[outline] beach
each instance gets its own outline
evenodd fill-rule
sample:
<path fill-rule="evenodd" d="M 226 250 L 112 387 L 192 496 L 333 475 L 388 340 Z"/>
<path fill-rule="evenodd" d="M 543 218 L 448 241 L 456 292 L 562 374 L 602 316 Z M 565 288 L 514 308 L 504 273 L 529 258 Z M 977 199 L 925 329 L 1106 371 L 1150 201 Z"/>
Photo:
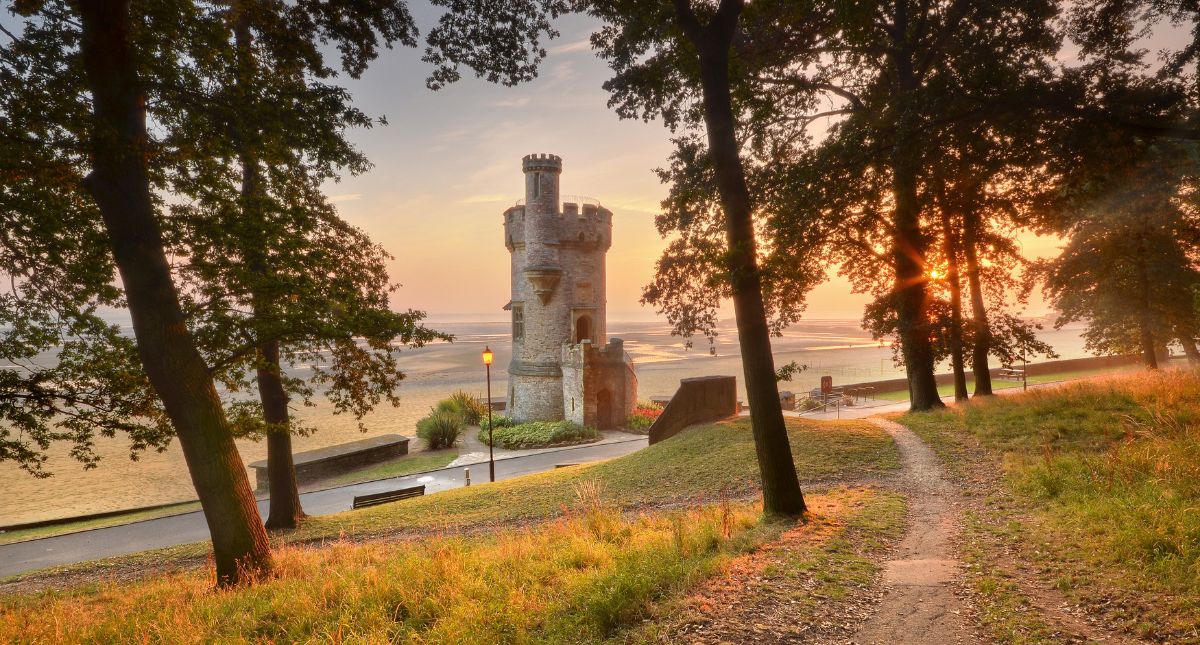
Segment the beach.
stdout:
<path fill-rule="evenodd" d="M 119 436 L 112 439 L 96 438 L 96 450 L 102 459 L 95 469 L 85 470 L 68 456 L 66 446 L 53 447 L 47 466 L 54 476 L 37 480 L 8 462 L 0 463 L 0 484 L 8 493 L 0 498 L 0 526 L 195 499 L 194 490 L 177 442 L 163 452 L 142 453 L 131 462 L 126 439 Z M 397 361 L 407 375 L 400 388 L 401 406 L 382 405 L 361 421 L 368 430 L 362 434 L 354 417 L 334 414 L 330 405 L 321 399 L 314 408 L 293 404 L 295 416 L 318 431 L 294 438 L 294 450 L 302 451 L 390 433 L 414 436 L 414 423 L 439 400 L 460 389 L 483 398 L 486 384 L 480 354 L 486 345 L 496 352 L 491 381 L 493 397 L 504 397 L 507 383 L 506 367 L 512 354 L 509 322 L 430 322 L 430 326 L 456 335 L 453 343 L 441 342 L 401 352 Z M 811 320 L 794 325 L 773 341 L 777 367 L 793 360 L 809 368 L 780 388 L 801 393 L 819 385 L 821 375 L 831 375 L 837 384 L 902 377 L 903 371 L 892 364 L 892 348 L 878 344 L 853 320 Z M 711 375 L 736 375 L 743 400 L 744 390 L 736 332 L 731 321 L 723 322 L 713 346 L 703 336 L 689 350 L 664 322 L 608 322 L 608 337 L 621 337 L 637 368 L 640 400 L 673 394 L 681 378 Z M 1060 330 L 1046 329 L 1040 335 L 1064 358 L 1084 357 L 1080 326 Z M 238 447 L 245 464 L 265 458 L 266 444 L 239 439 Z M 302 365 L 290 370 L 299 377 L 310 367 Z"/>

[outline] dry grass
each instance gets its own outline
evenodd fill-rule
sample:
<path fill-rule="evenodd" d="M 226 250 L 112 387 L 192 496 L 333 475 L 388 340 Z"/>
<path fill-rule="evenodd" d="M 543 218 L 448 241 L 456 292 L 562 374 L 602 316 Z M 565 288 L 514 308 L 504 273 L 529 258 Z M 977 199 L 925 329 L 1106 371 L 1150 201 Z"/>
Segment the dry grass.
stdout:
<path fill-rule="evenodd" d="M 503 531 L 484 538 L 440 537 L 421 542 L 354 544 L 340 541 L 320 549 L 282 548 L 276 552 L 276 570 L 273 578 L 235 589 L 213 591 L 213 580 L 201 570 L 130 584 L 106 584 L 68 592 L 12 597 L 0 603 L 0 641 L 47 643 L 148 641 L 178 643 L 249 641 L 413 642 L 452 643 L 535 642 L 590 642 L 611 636 L 623 626 L 637 622 L 653 600 L 693 586 L 727 558 L 772 535 L 772 528 L 758 526 L 758 511 L 749 504 L 725 504 L 626 518 L 607 500 L 599 483 L 579 487 L 577 503 L 564 517 L 533 530 Z"/>
<path fill-rule="evenodd" d="M 1200 372 L 1175 370 L 1110 378 L 981 402 L 939 413 L 906 415 L 900 419 L 954 460 L 963 461 L 957 446 L 968 440 L 997 456 L 1004 468 L 1005 494 L 1017 511 L 1010 516 L 979 524 L 1024 551 L 1049 583 L 1068 596 L 1095 607 L 1104 607 L 1111 623 L 1148 638 L 1200 642 L 1200 474 Z M 997 602 L 1012 603 L 1002 597 L 1003 585 L 994 585 Z"/>

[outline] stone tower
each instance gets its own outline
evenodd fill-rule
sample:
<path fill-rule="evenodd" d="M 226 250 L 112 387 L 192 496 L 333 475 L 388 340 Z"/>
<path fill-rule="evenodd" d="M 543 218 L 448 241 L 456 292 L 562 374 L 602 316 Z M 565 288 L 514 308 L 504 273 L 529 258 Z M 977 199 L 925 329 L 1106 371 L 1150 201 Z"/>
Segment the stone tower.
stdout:
<path fill-rule="evenodd" d="M 511 303 L 513 351 L 509 367 L 508 414 L 517 421 L 570 419 L 601 427 L 619 424 L 635 402 L 626 400 L 623 376 L 620 396 L 596 390 L 610 408 L 585 417 L 587 384 L 604 379 L 598 366 L 592 375 L 584 366 L 586 354 L 593 353 L 592 364 L 622 364 L 621 374 L 634 372 L 617 340 L 618 362 L 610 355 L 602 362 L 598 353 L 609 350 L 606 334 L 605 257 L 611 245 L 612 213 L 592 200 L 560 203 L 559 189 L 562 161 L 557 155 L 539 154 L 524 157 L 521 164 L 525 179 L 525 202 L 504 211 L 505 244 L 511 255 Z"/>

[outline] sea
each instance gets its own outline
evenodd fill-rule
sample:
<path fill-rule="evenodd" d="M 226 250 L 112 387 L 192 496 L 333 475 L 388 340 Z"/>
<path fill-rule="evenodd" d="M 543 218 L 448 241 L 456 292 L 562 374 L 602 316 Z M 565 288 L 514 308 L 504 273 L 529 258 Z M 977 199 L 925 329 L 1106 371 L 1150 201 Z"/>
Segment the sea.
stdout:
<path fill-rule="evenodd" d="M 96 468 L 87 470 L 70 458 L 67 446 L 54 446 L 46 466 L 53 476 L 37 480 L 7 461 L 0 464 L 0 526 L 196 499 L 181 451 L 176 442 L 163 452 L 143 452 L 131 461 L 127 441 L 118 438 L 96 438 L 96 452 L 102 457 Z M 484 398 L 486 384 L 481 355 L 485 345 L 495 352 L 491 386 L 494 397 L 503 397 L 507 388 L 506 367 L 512 355 L 509 322 L 430 321 L 429 326 L 454 335 L 455 340 L 402 350 L 397 361 L 406 375 L 399 389 L 400 405 L 383 404 L 363 419 L 364 433 L 353 416 L 335 414 L 329 402 L 318 399 L 316 407 L 294 406 L 294 414 L 318 431 L 294 439 L 294 450 L 303 451 L 385 434 L 415 435 L 415 422 L 441 399 L 460 389 Z M 716 339 L 693 338 L 691 345 L 673 335 L 667 322 L 608 322 L 608 336 L 621 338 L 636 367 L 640 399 L 672 395 L 681 379 L 698 376 L 735 375 L 744 400 L 737 332 L 732 320 L 721 322 Z M 892 363 L 893 348 L 872 339 L 856 320 L 805 320 L 788 328 L 772 342 L 777 366 L 797 361 L 808 368 L 780 388 L 802 393 L 819 385 L 821 376 L 832 376 L 840 384 L 902 377 L 903 371 Z M 1086 357 L 1079 325 L 1056 330 L 1047 324 L 1040 335 L 1063 358 Z M 265 458 L 266 444 L 240 439 L 237 445 L 245 464 Z M 292 370 L 299 377 L 313 366 L 300 364 Z"/>

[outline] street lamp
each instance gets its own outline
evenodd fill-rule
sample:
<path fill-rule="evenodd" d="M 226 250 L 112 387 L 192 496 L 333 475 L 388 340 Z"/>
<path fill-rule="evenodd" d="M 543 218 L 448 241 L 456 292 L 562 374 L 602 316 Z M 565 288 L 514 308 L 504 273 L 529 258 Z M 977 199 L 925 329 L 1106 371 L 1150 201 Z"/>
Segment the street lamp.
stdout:
<path fill-rule="evenodd" d="M 490 367 L 493 361 L 493 354 L 489 346 L 485 346 L 482 356 L 486 371 L 487 389 L 488 428 L 489 442 L 489 461 L 490 481 L 495 482 L 494 450 L 492 410 L 492 405 L 490 383 Z"/>

